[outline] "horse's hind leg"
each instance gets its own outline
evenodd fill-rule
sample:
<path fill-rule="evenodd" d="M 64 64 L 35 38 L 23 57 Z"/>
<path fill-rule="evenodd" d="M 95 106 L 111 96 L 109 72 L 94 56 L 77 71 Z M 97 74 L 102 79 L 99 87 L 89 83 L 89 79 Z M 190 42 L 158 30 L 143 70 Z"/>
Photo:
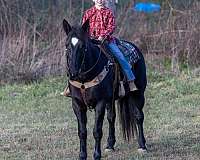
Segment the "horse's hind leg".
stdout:
<path fill-rule="evenodd" d="M 146 144 L 145 146 L 146 142 L 144 135 L 143 126 L 144 118 L 144 114 L 142 110 L 139 110 L 139 114 L 137 116 L 136 121 L 138 128 L 139 133 L 138 138 L 139 150 L 146 150 Z"/>
<path fill-rule="evenodd" d="M 137 104 L 135 109 L 136 117 L 136 121 L 138 129 L 139 134 L 138 137 L 138 141 L 139 149 L 137 150 L 142 151 L 146 151 L 147 147 L 146 149 L 146 141 L 144 135 L 143 125 L 144 119 L 144 114 L 142 110 L 144 105 L 144 102 L 145 100 L 143 95 L 142 95 L 138 97 L 137 96 L 136 104 Z"/>
<path fill-rule="evenodd" d="M 101 141 L 103 133 L 102 130 L 103 122 L 105 113 L 106 103 L 106 102 L 102 100 L 103 101 L 98 102 L 95 108 L 95 124 L 94 128 L 93 133 L 95 140 L 95 147 L 94 156 L 94 160 L 100 160 L 101 158 Z"/>
<path fill-rule="evenodd" d="M 109 133 L 107 141 L 107 146 L 105 150 L 106 152 L 113 151 L 114 151 L 114 146 L 116 141 L 115 136 L 115 121 L 116 117 L 115 106 L 112 106 L 112 103 L 108 103 L 106 107 L 107 111 L 107 118 L 109 125 Z"/>
<path fill-rule="evenodd" d="M 87 114 L 86 116 L 87 109 L 84 109 L 85 106 L 81 105 L 81 103 L 77 100 L 72 100 L 72 103 L 73 109 L 78 121 L 78 133 L 80 141 L 80 150 L 79 159 L 82 160 L 86 160 L 87 158 L 87 146 L 86 148 L 87 144 L 86 140 L 87 138 L 87 130 L 86 126 L 87 120 Z"/>

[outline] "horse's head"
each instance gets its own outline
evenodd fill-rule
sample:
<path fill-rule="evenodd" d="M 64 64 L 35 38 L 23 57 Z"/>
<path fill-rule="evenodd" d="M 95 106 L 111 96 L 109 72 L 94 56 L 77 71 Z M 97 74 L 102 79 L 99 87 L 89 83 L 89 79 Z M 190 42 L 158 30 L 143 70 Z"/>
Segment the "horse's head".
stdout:
<path fill-rule="evenodd" d="M 83 64 L 85 60 L 87 53 L 86 55 L 88 48 L 88 42 L 89 38 L 88 34 L 89 30 L 89 21 L 87 21 L 81 26 L 71 26 L 64 18 L 63 23 L 63 27 L 65 32 L 67 36 L 66 41 L 66 48 L 70 49 L 70 52 L 68 56 L 68 62 L 69 74 L 71 79 L 77 80 L 79 79 L 79 75 L 84 67 L 85 64 Z"/>

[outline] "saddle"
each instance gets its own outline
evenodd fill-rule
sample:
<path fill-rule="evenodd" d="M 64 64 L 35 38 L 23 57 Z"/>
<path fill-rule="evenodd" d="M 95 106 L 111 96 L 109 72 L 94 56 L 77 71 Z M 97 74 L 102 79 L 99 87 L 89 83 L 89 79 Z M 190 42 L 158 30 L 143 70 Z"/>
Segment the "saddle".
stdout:
<path fill-rule="evenodd" d="M 106 42 L 102 44 L 104 45 L 99 46 L 102 48 L 105 54 L 110 60 L 110 61 L 114 62 L 115 66 L 115 79 L 114 84 L 116 87 L 116 93 L 115 93 L 117 97 L 123 97 L 127 93 L 129 89 L 127 86 L 127 82 L 126 77 L 123 73 L 121 68 L 118 62 L 112 55 L 110 52 L 111 52 Z M 140 58 L 139 51 L 137 47 L 133 44 L 127 41 L 123 40 L 116 39 L 116 43 L 118 47 L 121 51 L 130 65 L 133 67 L 134 67 L 134 65 Z"/>
<path fill-rule="evenodd" d="M 127 41 L 118 39 L 116 37 L 116 43 L 118 47 L 121 51 L 130 65 L 132 65 L 136 63 L 140 58 L 137 47 L 133 44 Z M 110 60 L 113 60 L 113 58 L 115 62 L 118 63 L 116 59 L 112 56 L 111 52 L 108 46 L 108 42 L 104 41 L 102 44 L 101 42 L 97 40 L 93 40 L 93 43 L 99 46 Z"/>

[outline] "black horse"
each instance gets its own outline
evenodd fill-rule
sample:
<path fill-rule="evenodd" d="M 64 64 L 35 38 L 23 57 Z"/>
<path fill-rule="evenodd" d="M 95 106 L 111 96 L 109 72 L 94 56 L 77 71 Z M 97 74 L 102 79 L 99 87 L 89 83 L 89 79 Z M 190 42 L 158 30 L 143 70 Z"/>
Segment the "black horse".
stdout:
<path fill-rule="evenodd" d="M 95 111 L 95 125 L 93 130 L 93 134 L 95 141 L 94 159 L 97 160 L 101 159 L 101 149 L 102 129 L 105 112 L 107 109 L 107 117 L 109 124 L 109 132 L 106 150 L 114 150 L 114 146 L 116 141 L 115 136 L 115 120 L 116 116 L 115 107 L 113 107 L 113 99 L 115 90 L 114 87 L 113 82 L 115 78 L 114 66 L 109 62 L 109 58 L 104 54 L 98 46 L 94 44 L 88 33 L 89 27 L 89 22 L 87 21 L 81 26 L 72 26 L 65 20 L 63 20 L 63 26 L 67 36 L 66 39 L 66 46 L 70 51 L 67 55 L 68 62 L 69 84 L 72 100 L 72 106 L 78 121 L 78 133 L 80 140 L 80 153 L 79 158 L 83 160 L 87 159 L 87 128 L 86 130 L 87 118 L 86 113 L 89 107 L 93 107 Z M 140 58 L 141 59 L 134 64 L 134 71 L 136 78 L 135 83 L 138 89 L 137 91 L 131 92 L 119 100 L 119 115 L 123 133 L 125 139 L 129 140 L 134 133 L 138 133 L 138 142 L 140 150 L 146 150 L 143 128 L 144 115 L 142 110 L 144 105 L 145 98 L 144 97 L 144 93 L 147 83 L 145 62 L 141 53 L 137 48 Z"/>

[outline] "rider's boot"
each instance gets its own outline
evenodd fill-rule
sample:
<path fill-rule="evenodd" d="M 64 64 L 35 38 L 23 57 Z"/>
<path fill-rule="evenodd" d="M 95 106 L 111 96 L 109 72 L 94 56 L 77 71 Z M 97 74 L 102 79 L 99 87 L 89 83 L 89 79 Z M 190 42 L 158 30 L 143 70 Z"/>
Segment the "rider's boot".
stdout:
<path fill-rule="evenodd" d="M 132 81 L 128 81 L 130 91 L 134 91 L 138 90 L 134 82 L 134 80 L 130 80 Z"/>
<path fill-rule="evenodd" d="M 62 92 L 59 94 L 66 97 L 70 97 L 71 96 L 70 93 L 69 87 L 66 87 L 63 92 Z"/>

